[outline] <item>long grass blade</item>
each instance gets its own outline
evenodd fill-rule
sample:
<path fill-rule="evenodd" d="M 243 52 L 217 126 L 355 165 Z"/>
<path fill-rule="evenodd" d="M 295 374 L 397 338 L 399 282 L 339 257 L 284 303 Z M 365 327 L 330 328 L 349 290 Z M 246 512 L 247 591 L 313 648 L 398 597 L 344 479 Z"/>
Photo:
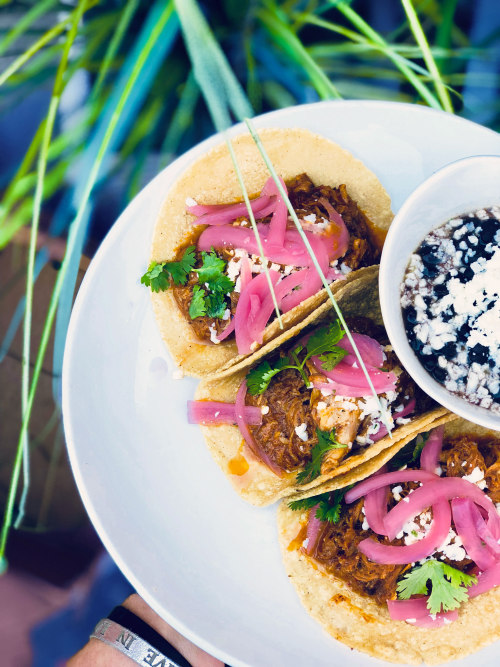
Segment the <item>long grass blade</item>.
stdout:
<path fill-rule="evenodd" d="M 37 2 L 17 21 L 15 25 L 5 36 L 0 42 L 0 55 L 4 54 L 8 47 L 16 41 L 40 16 L 42 16 L 55 5 L 58 4 L 57 0 L 43 0 Z"/>
<path fill-rule="evenodd" d="M 16 492 L 23 456 L 23 444 L 27 431 L 37 387 L 51 332 L 63 283 L 69 267 L 69 262 L 73 252 L 80 225 L 86 210 L 89 199 L 97 179 L 100 167 L 119 121 L 122 112 L 128 101 L 152 49 L 161 35 L 166 24 L 172 16 L 172 4 L 168 3 L 164 8 L 152 30 L 147 43 L 140 54 L 132 73 L 119 99 L 106 128 L 99 152 L 85 183 L 84 192 L 69 232 L 67 250 L 57 277 L 49 305 L 47 316 L 34 366 L 33 375 L 27 402 L 27 408 L 23 416 L 13 474 L 8 496 L 3 526 L 0 535 L 0 569 L 6 569 L 5 551 L 12 520 Z"/>
<path fill-rule="evenodd" d="M 369 24 L 345 2 L 336 3 L 332 0 L 328 0 L 332 4 L 355 26 L 375 43 L 387 49 L 386 54 L 401 71 L 408 81 L 431 107 L 438 109 L 442 108 L 439 101 L 428 88 L 410 68 L 397 57 L 395 53 L 388 48 L 388 44 L 384 38 L 377 32 L 371 28 Z"/>
<path fill-rule="evenodd" d="M 230 108 L 239 120 L 253 114 L 244 93 L 230 68 L 224 55 L 199 9 L 192 0 L 175 0 L 181 23 L 186 44 L 192 60 L 194 74 L 203 94 L 217 130 L 224 133 L 226 142 L 242 192 L 259 250 L 261 262 L 264 267 L 266 278 L 279 324 L 283 328 L 280 311 L 262 244 L 246 189 L 233 147 L 225 130 L 231 125 Z"/>
<path fill-rule="evenodd" d="M 71 23 L 77 10 L 75 9 L 71 14 L 49 30 L 32 45 L 20 56 L 9 65 L 0 76 L 0 87 L 16 72 L 47 44 L 63 32 L 67 26 Z M 88 9 L 98 4 L 99 0 L 89 0 Z"/>
<path fill-rule="evenodd" d="M 112 37 L 101 63 L 97 79 L 92 90 L 91 96 L 89 103 L 97 99 L 100 94 L 105 81 L 114 60 L 127 30 L 141 0 L 128 0 L 120 16 L 116 30 L 113 31 Z"/>
<path fill-rule="evenodd" d="M 43 197 L 44 181 L 47 164 L 47 158 L 58 107 L 64 86 L 63 79 L 69 58 L 70 50 L 77 35 L 78 25 L 86 10 L 88 0 L 81 0 L 72 16 L 72 20 L 58 68 L 42 137 L 37 172 L 37 179 L 34 198 L 32 224 L 28 256 L 26 287 L 26 301 L 23 336 L 22 369 L 22 408 L 23 420 L 27 410 L 29 387 L 30 354 L 35 258 L 39 223 Z M 16 528 L 21 524 L 24 517 L 26 503 L 30 482 L 28 435 L 26 430 L 22 442 L 23 474 L 24 478 L 22 491 L 17 518 L 14 524 Z"/>
<path fill-rule="evenodd" d="M 259 18 L 266 29 L 270 37 L 281 46 L 285 53 L 304 69 L 322 100 L 333 99 L 341 99 L 341 95 L 335 86 L 316 63 L 302 43 L 287 24 L 278 17 L 276 12 L 265 9 L 260 9 L 257 13 L 257 17 Z"/>
<path fill-rule="evenodd" d="M 428 42 L 411 0 L 401 0 L 403 6 L 409 21 L 411 29 L 416 40 L 421 49 L 423 58 L 433 78 L 437 94 L 444 110 L 453 113 L 453 106 L 447 89 L 442 80 L 441 75 L 429 47 Z"/>
<path fill-rule="evenodd" d="M 100 168 L 100 180 L 108 173 L 112 165 L 108 154 L 117 147 L 137 121 L 137 112 L 143 103 L 166 56 L 172 47 L 178 33 L 179 23 L 171 1 L 167 6 L 169 13 L 161 37 L 148 52 L 148 58 L 136 83 L 134 93 L 116 121 L 116 126 Z M 158 0 L 150 11 L 138 37 L 123 66 L 112 93 L 101 114 L 95 129 L 86 146 L 77 166 L 78 173 L 84 175 L 91 173 L 100 150 L 106 130 L 114 114 L 118 101 L 147 45 L 153 30 L 164 10 L 164 2 Z M 53 393 L 56 403 L 60 402 L 61 386 L 61 376 L 64 347 L 80 260 L 90 219 L 90 211 L 87 210 L 81 220 L 78 233 L 69 261 L 69 266 L 62 290 L 57 313 L 53 357 Z M 69 209 L 64 202 L 56 209 L 55 220 L 60 224 L 67 219 L 67 211 L 78 210 L 79 204 L 84 197 L 85 178 L 83 176 L 76 184 Z"/>
<path fill-rule="evenodd" d="M 294 209 L 284 189 L 269 157 L 251 120 L 245 119 L 246 124 L 263 158 L 265 163 L 277 186 L 297 229 L 319 275 L 337 315 L 355 352 L 356 356 L 366 378 L 369 386 L 376 401 L 381 414 L 381 418 L 390 436 L 392 427 L 375 389 L 359 351 L 340 309 L 334 297 L 330 286 L 322 270 Z"/>

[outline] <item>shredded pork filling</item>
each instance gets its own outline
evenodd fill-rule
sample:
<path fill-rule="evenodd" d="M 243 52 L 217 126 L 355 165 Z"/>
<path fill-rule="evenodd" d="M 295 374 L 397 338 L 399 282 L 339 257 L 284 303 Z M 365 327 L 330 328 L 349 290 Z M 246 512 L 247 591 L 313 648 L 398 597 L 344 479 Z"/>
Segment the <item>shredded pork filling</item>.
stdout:
<path fill-rule="evenodd" d="M 344 184 L 335 189 L 328 186 L 315 186 L 306 174 L 302 174 L 287 182 L 289 198 L 299 218 L 313 216 L 317 222 L 328 219 L 328 213 L 319 200 L 323 197 L 342 217 L 350 235 L 348 250 L 338 262 L 353 270 L 378 263 L 380 256 L 380 251 L 370 222 L 354 201 L 349 197 Z M 239 296 L 238 292 L 233 292 L 226 297 L 226 305 L 229 312 L 226 320 L 204 316 L 191 319 L 189 312 L 194 286 L 198 284 L 198 274 L 193 271 L 189 275 L 186 285 L 171 285 L 172 291 L 180 310 L 191 325 L 198 339 L 213 343 L 214 336 L 220 334 L 228 324 L 229 318 L 234 316 Z M 176 253 L 175 261 L 179 261 L 187 247 L 197 244 L 200 230 L 196 230 L 183 244 Z M 230 248 L 216 250 L 217 255 L 228 262 L 234 255 L 234 250 Z M 197 251 L 195 269 L 202 265 L 202 254 Z M 249 222 L 241 217 L 233 224 L 249 226 Z M 279 267 L 279 271 L 284 274 L 287 267 L 274 264 L 273 268 Z M 269 222 L 271 218 L 269 217 L 260 221 Z M 231 334 L 228 338 L 232 338 L 235 334 Z M 271 267 L 270 261 L 267 267 Z"/>
<path fill-rule="evenodd" d="M 396 598 L 396 584 L 403 573 L 411 567 L 410 565 L 383 565 L 372 562 L 364 555 L 358 551 L 358 543 L 369 537 L 388 545 L 388 539 L 374 534 L 367 525 L 363 511 L 363 499 L 352 505 L 343 505 L 340 520 L 337 524 L 325 522 L 314 550 L 312 556 L 326 571 L 343 580 L 353 590 L 359 594 L 373 598 L 378 604 L 385 606 L 387 600 Z M 500 477 L 498 471 L 500 464 L 500 445 L 496 442 L 485 438 L 479 439 L 465 435 L 447 441 L 439 458 L 443 476 L 463 477 L 470 476 L 481 487 L 481 478 L 486 481 L 485 493 L 496 503 L 500 497 Z M 447 551 L 445 547 L 441 552 L 437 550 L 435 557 L 459 570 L 470 573 L 474 565 L 464 552 L 462 560 L 450 559 L 447 555 Z M 399 494 L 402 498 L 419 485 L 413 483 L 401 484 L 402 488 Z M 396 503 L 393 493 L 388 493 L 388 508 L 392 508 Z M 390 543 L 398 545 L 405 544 L 401 538 Z M 431 510 L 427 510 L 426 515 L 432 514 Z"/>
<path fill-rule="evenodd" d="M 325 456 L 322 472 L 326 472 L 337 467 L 346 456 L 359 450 L 360 446 L 356 439 L 367 432 L 373 421 L 370 416 L 364 416 L 361 409 L 354 409 L 358 403 L 363 404 L 363 399 L 353 399 L 335 400 L 335 395 L 326 397 L 317 389 L 306 387 L 302 378 L 297 371 L 290 369 L 277 375 L 262 394 L 255 396 L 247 394 L 245 404 L 264 408 L 262 425 L 249 428 L 258 446 L 274 463 L 287 472 L 296 471 L 311 460 L 311 450 L 318 441 L 316 429 L 330 431 L 334 428 L 337 441 L 347 446 L 332 450 Z M 415 397 L 416 401 L 415 414 L 421 413 L 431 407 L 431 400 L 416 387 L 406 372 L 402 371 L 398 377 L 395 399 L 391 406 L 405 405 Z M 351 332 L 366 334 L 383 344 L 387 343 L 385 331 L 367 318 L 358 317 L 346 319 Z M 399 363 L 395 354 L 389 351 L 384 367 L 387 371 L 396 368 Z"/>

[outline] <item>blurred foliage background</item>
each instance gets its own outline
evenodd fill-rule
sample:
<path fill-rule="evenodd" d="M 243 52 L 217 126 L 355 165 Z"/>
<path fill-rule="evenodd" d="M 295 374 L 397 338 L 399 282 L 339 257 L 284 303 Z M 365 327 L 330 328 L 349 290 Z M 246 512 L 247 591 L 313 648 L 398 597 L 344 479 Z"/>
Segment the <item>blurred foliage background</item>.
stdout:
<path fill-rule="evenodd" d="M 14 356 L 19 364 L 0 384 L 13 398 L 2 401 L 3 429 L 0 433 L 0 498 L 6 513 L 0 540 L 0 569 L 11 524 L 38 531 L 64 522 L 56 511 L 51 516 L 47 506 L 58 503 L 53 489 L 64 488 L 55 471 L 61 460 L 60 383 L 63 349 L 75 288 L 83 268 L 81 254 L 92 255 L 122 209 L 151 178 L 178 155 L 239 116 L 328 99 L 375 99 L 428 105 L 500 129 L 500 5 L 497 0 L 359 0 L 348 2 L 312 0 L 126 0 L 0 0 L 0 247 L 5 270 L 0 272 L 1 326 L 0 369 Z M 43 451 L 39 480 L 29 462 Z M 37 401 L 44 401 L 51 392 L 51 405 L 37 416 Z M 37 282 L 48 284 L 37 302 Z M 37 397 L 39 382 L 46 385 Z"/>

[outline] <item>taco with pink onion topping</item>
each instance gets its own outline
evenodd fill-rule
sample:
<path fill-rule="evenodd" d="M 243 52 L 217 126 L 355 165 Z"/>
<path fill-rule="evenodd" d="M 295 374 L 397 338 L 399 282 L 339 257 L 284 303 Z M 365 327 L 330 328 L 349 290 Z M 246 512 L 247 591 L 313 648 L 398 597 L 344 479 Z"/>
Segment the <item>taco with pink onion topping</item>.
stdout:
<path fill-rule="evenodd" d="M 250 199 L 264 253 L 263 262 L 227 145 L 219 145 L 193 163 L 180 177 L 167 194 L 155 227 L 151 262 L 141 281 L 151 289 L 155 314 L 163 337 L 175 361 L 185 373 L 199 377 L 210 374 L 247 356 L 285 330 L 295 325 L 327 298 L 321 279 L 281 196 L 250 135 L 239 135 L 232 142 Z M 334 292 L 343 284 L 353 279 L 362 268 L 378 264 L 383 240 L 392 219 L 389 197 L 375 175 L 357 159 L 336 144 L 307 130 L 274 128 L 260 131 L 261 139 L 280 178 L 318 262 Z M 282 316 L 282 330 L 277 318 L 269 280 Z"/>
<path fill-rule="evenodd" d="M 500 516 L 497 508 L 500 500 L 500 434 L 449 415 L 434 422 L 432 430 L 419 428 L 358 468 L 358 482 L 342 488 L 333 488 L 327 483 L 317 489 L 313 497 L 303 495 L 281 505 L 278 515 L 279 535 L 286 571 L 307 611 L 332 635 L 345 644 L 378 658 L 395 662 L 437 664 L 463 657 L 500 638 Z"/>
<path fill-rule="evenodd" d="M 196 393 L 196 401 L 189 403 L 189 421 L 200 424 L 207 443 L 214 457 L 242 497 L 255 505 L 265 505 L 292 493 L 308 491 L 327 481 L 342 486 L 346 479 L 356 479 L 358 467 L 422 424 L 429 424 L 447 413 L 420 390 L 402 368 L 388 341 L 378 312 L 377 269 L 373 267 L 368 270 L 373 275 L 353 280 L 337 292 L 337 301 L 343 312 L 354 342 L 360 352 L 377 395 L 373 395 L 342 326 L 327 302 L 301 324 L 270 343 L 248 360 L 200 383 Z M 393 429 L 389 437 L 386 425 Z"/>

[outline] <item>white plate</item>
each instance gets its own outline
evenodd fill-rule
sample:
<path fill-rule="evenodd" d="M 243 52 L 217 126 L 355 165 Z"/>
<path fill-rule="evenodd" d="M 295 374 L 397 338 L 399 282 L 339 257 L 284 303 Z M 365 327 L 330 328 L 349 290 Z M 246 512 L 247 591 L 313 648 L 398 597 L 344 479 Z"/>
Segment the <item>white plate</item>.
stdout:
<path fill-rule="evenodd" d="M 230 665 L 260 667 L 361 666 L 382 664 L 333 640 L 306 614 L 284 572 L 276 538 L 275 508 L 256 509 L 239 499 L 206 450 L 198 427 L 186 424 L 186 401 L 194 394 L 195 380 L 172 380 L 173 365 L 156 328 L 148 292 L 139 280 L 147 265 L 156 212 L 167 189 L 188 164 L 221 139 L 214 136 L 187 153 L 157 176 L 130 204 L 105 238 L 88 271 L 74 307 L 67 340 L 63 372 L 63 406 L 65 431 L 74 474 L 87 511 L 106 548 L 130 582 L 156 612 L 194 642 Z M 500 154 L 500 138 L 496 133 L 457 117 L 418 106 L 380 102 L 326 102 L 280 110 L 255 119 L 256 126 L 304 127 L 327 136 L 352 152 L 376 173 L 389 192 L 395 212 L 412 190 L 435 170 L 452 161 L 472 154 Z M 460 663 L 472 666 L 498 664 L 500 648 L 497 644 Z"/>

